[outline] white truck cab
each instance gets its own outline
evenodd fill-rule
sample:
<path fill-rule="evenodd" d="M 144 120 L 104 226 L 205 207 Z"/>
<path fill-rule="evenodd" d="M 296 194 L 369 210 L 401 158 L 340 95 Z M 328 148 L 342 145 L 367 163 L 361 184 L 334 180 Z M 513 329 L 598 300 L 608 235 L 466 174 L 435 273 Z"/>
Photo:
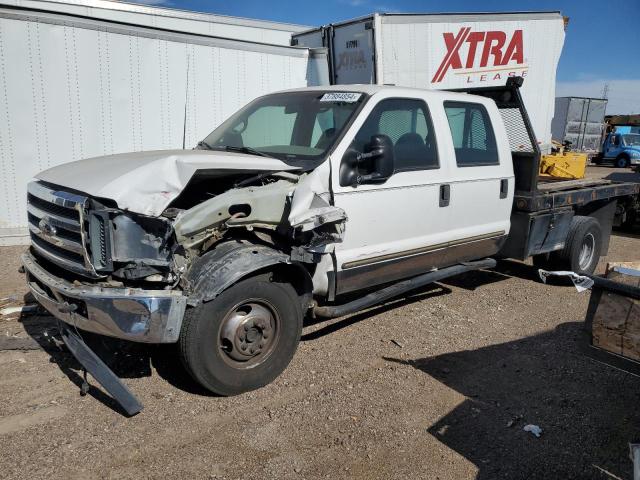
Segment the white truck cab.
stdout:
<path fill-rule="evenodd" d="M 606 249 L 617 195 L 638 193 L 637 184 L 537 185 L 539 150 L 518 91 L 523 79 L 511 79 L 506 87 L 481 89 L 481 95 L 373 85 L 347 85 L 290 90 L 259 97 L 231 116 L 192 150 L 143 152 L 88 159 L 45 170 L 29 185 L 28 208 L 32 246 L 22 259 L 28 283 L 37 300 L 61 322 L 63 339 L 75 356 L 132 415 L 143 407 L 82 340 L 83 330 L 141 343 L 179 343 L 181 359 L 194 379 L 212 392 L 231 396 L 272 382 L 286 367 L 298 346 L 304 316 L 335 317 L 364 308 L 423 285 L 466 271 L 495 266 L 494 254 L 523 259 L 533 256 L 538 265 L 553 262 L 569 269 L 591 272 Z"/>
<path fill-rule="evenodd" d="M 343 241 L 335 246 L 336 274 L 336 295 L 396 280 L 453 264 L 496 254 L 509 232 L 511 208 L 513 200 L 514 175 L 508 138 L 495 103 L 486 98 L 457 93 L 429 91 L 409 88 L 366 85 L 334 88 L 368 96 L 367 102 L 330 157 L 333 174 L 331 182 L 335 205 L 345 211 L 348 219 Z M 357 156 L 375 136 L 382 136 L 393 153 L 393 169 L 383 181 L 375 178 L 354 183 L 352 177 L 359 174 Z"/>

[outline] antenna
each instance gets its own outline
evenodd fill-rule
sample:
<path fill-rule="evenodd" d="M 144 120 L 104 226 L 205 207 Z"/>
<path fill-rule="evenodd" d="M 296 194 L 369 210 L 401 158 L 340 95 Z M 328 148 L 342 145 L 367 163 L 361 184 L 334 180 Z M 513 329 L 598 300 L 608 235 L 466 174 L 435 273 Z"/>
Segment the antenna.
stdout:
<path fill-rule="evenodd" d="M 183 132 L 183 136 L 182 149 L 185 150 L 186 148 L 186 136 L 187 114 L 188 97 L 189 87 L 189 77 L 190 61 L 190 57 L 187 52 L 187 64 L 186 79 L 185 98 L 184 113 Z"/>
<path fill-rule="evenodd" d="M 608 99 L 609 85 L 609 83 L 605 83 L 601 91 L 601 98 L 604 99 Z"/>

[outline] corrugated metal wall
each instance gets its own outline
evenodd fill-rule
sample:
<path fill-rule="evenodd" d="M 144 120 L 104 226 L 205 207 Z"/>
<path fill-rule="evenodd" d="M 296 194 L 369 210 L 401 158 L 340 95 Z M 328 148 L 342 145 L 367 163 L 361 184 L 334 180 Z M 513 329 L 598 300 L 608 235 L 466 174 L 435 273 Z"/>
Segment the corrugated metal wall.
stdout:
<path fill-rule="evenodd" d="M 114 25 L 104 22 L 50 14 L 20 13 L 0 9 L 0 165 L 2 169 L 0 200 L 4 207 L 0 214 L 0 242 L 7 244 L 22 240 L 26 232 L 26 185 L 36 172 L 59 164 L 90 157 L 124 152 L 182 147 L 186 105 L 186 145 L 189 149 L 230 114 L 256 96 L 281 89 L 319 84 L 318 71 L 307 50 L 207 38 Z"/>
<path fill-rule="evenodd" d="M 108 0 L 0 0 L 0 5 L 3 5 L 83 16 L 95 19 L 126 23 L 132 25 L 159 28 L 185 33 L 198 34 L 280 45 L 290 45 L 291 34 L 310 28 L 304 26 L 275 22 L 195 12 Z"/>

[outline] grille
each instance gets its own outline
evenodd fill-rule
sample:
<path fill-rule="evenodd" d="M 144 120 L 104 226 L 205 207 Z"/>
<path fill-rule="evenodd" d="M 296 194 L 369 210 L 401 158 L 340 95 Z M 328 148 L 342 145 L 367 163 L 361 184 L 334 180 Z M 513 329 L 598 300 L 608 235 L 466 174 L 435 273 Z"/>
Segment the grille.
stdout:
<path fill-rule="evenodd" d="M 68 192 L 57 190 L 37 182 L 31 182 L 28 187 L 28 223 L 31 239 L 31 243 L 36 253 L 63 268 L 88 277 L 97 277 L 96 273 L 88 259 L 83 240 L 83 212 L 87 202 L 87 197 Z"/>

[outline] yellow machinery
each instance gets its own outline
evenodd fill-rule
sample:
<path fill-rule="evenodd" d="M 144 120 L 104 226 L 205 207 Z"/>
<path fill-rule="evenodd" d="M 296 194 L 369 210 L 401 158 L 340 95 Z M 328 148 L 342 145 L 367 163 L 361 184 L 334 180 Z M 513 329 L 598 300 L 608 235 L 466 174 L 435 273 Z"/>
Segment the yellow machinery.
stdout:
<path fill-rule="evenodd" d="M 553 146 L 552 151 L 553 153 L 541 156 L 540 168 L 539 173 L 541 177 L 564 179 L 579 179 L 584 178 L 588 158 L 587 155 L 588 154 L 570 151 L 564 146 L 558 142 L 552 141 Z"/>

